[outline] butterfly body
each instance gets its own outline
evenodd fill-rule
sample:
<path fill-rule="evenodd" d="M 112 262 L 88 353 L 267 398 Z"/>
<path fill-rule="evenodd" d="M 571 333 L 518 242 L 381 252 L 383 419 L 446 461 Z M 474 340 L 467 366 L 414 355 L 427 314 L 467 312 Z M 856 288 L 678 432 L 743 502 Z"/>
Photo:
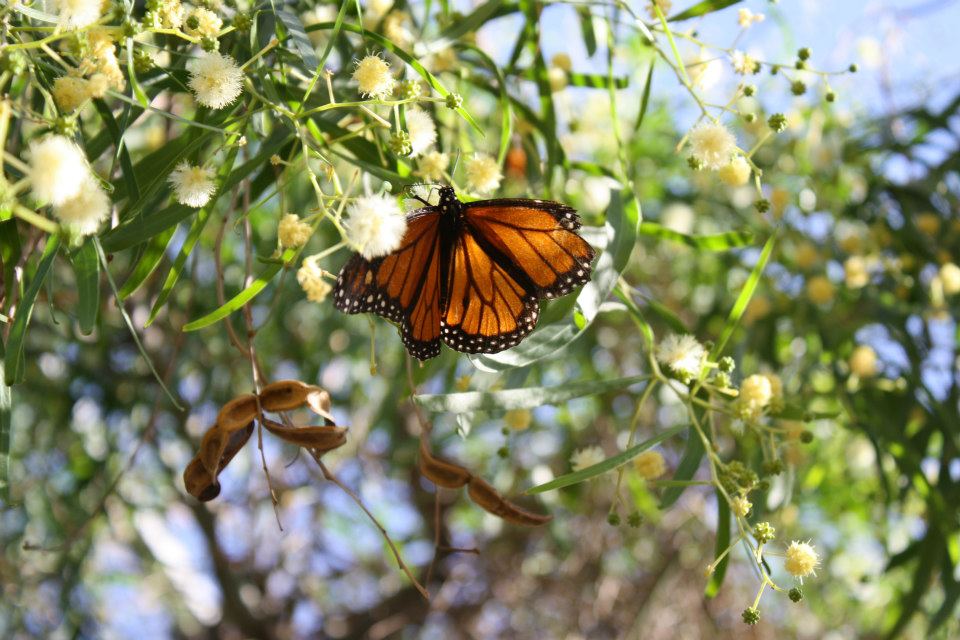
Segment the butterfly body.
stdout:
<path fill-rule="evenodd" d="M 575 210 L 563 204 L 541 200 L 503 199 L 461 203 L 451 187 L 442 187 L 438 204 L 409 213 L 407 231 L 397 251 L 372 261 L 355 254 L 342 269 L 334 293 L 334 306 L 347 313 L 373 312 L 398 324 L 404 344 L 410 353 L 422 361 L 439 355 L 441 341 L 457 351 L 469 353 L 495 353 L 514 346 L 535 328 L 539 315 L 539 299 L 563 296 L 589 280 L 594 251 L 575 231 L 581 226 Z"/>

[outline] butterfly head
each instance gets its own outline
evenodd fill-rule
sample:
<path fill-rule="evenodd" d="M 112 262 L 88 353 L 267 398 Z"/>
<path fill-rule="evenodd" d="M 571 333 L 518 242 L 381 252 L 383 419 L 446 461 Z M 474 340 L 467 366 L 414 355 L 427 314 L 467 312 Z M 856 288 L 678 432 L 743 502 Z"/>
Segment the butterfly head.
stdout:
<path fill-rule="evenodd" d="M 442 213 L 456 213 L 459 211 L 461 204 L 455 194 L 455 190 L 449 186 L 440 187 L 439 194 L 439 202 L 437 206 L 439 207 Z"/>

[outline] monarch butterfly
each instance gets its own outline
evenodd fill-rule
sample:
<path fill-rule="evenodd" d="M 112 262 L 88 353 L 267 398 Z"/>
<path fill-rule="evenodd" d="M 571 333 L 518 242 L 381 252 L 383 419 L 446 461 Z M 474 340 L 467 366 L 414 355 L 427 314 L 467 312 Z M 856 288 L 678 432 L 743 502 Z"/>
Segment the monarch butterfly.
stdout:
<path fill-rule="evenodd" d="M 407 229 L 398 249 L 385 256 L 370 261 L 355 253 L 340 272 L 334 292 L 334 307 L 349 314 L 372 312 L 398 324 L 404 345 L 412 355 L 422 361 L 439 355 L 441 341 L 457 351 L 469 353 L 495 353 L 516 345 L 535 328 L 539 315 L 539 299 L 562 296 L 590 280 L 594 249 L 575 232 L 582 226 L 574 208 L 545 200 L 499 199 L 463 203 L 457 199 L 453 188 L 446 186 L 439 190 L 439 204 L 414 210 L 407 216 Z"/>

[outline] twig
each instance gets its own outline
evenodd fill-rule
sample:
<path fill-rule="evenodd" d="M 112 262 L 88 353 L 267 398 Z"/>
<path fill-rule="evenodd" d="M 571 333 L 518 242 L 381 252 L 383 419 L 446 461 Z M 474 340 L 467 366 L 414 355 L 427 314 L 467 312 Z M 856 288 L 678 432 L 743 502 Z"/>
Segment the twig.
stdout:
<path fill-rule="evenodd" d="M 341 489 L 360 507 L 381 533 L 398 563 L 399 567 L 406 575 L 414 586 L 426 600 L 430 600 L 429 592 L 419 583 L 403 560 L 398 550 L 386 530 L 365 505 L 359 496 L 332 474 L 321 459 L 321 454 L 315 450 L 310 450 L 311 455 L 318 465 L 325 479 L 335 484 Z"/>

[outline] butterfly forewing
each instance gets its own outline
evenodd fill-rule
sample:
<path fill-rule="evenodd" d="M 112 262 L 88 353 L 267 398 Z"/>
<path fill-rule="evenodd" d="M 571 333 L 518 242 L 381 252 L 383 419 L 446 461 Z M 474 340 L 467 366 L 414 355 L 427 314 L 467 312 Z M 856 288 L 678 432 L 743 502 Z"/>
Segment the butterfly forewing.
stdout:
<path fill-rule="evenodd" d="M 440 274 L 439 225 L 440 213 L 433 208 L 417 210 L 409 215 L 406 233 L 398 249 L 385 257 L 370 261 L 355 253 L 341 271 L 334 292 L 334 306 L 340 310 L 351 314 L 373 312 L 399 324 L 403 341 L 411 353 L 419 359 L 435 357 L 440 351 L 440 325 L 439 278 Z"/>
<path fill-rule="evenodd" d="M 575 210 L 565 205 L 549 201 L 504 199 L 483 201 L 467 204 L 465 208 L 466 219 L 474 232 L 512 263 L 504 267 L 521 271 L 533 285 L 532 294 L 539 298 L 550 298 L 567 294 L 575 288 L 589 281 L 595 250 L 575 232 L 582 226 Z"/>

